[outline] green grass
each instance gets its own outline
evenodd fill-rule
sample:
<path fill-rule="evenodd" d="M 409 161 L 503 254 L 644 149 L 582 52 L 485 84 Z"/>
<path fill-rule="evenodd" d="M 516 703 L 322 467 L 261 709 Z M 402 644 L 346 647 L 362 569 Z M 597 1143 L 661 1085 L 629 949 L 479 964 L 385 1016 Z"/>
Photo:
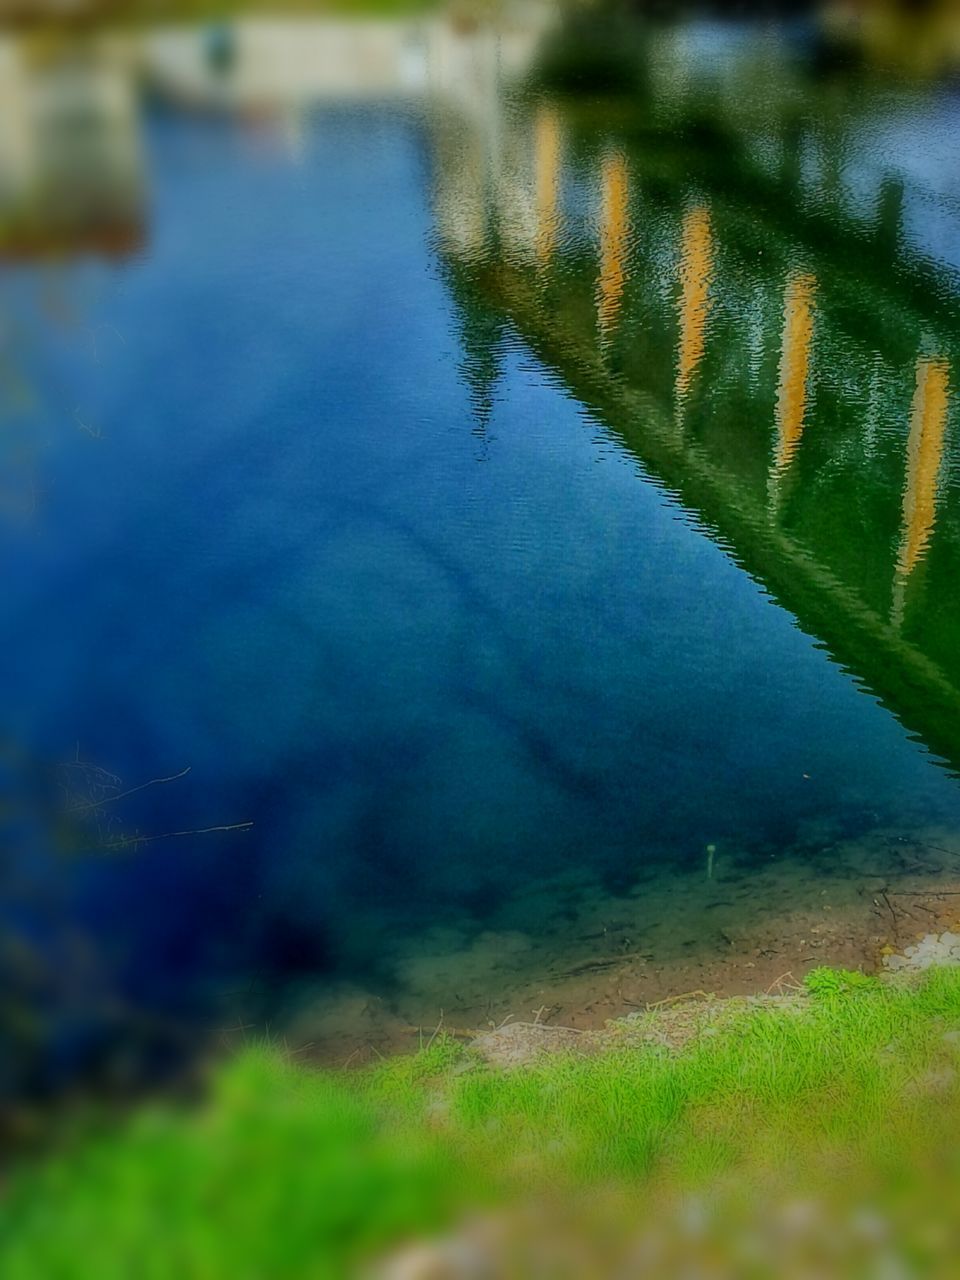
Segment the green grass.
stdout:
<path fill-rule="evenodd" d="M 423 13 L 438 7 L 439 0 L 167 0 L 162 6 L 154 0 L 82 0 L 70 10 L 54 3 L 32 3 L 28 0 L 15 0 L 12 12 L 15 18 L 44 22 L 98 20 L 147 22 L 168 21 L 227 21 L 241 17 L 329 16 L 358 17 L 401 17 Z"/>
<path fill-rule="evenodd" d="M 423 17 L 439 8 L 440 0 L 162 0 L 80 0 L 69 7 L 52 0 L 13 0 L 6 17 L 8 22 L 28 29 L 38 28 L 54 32 L 78 28 L 134 28 L 174 22 L 206 24 L 230 23 L 244 19 L 331 18 L 366 20 L 410 19 Z"/>
<path fill-rule="evenodd" d="M 334 1277 L 400 1239 L 439 1227 L 470 1207 L 540 1194 L 573 1198 L 592 1186 L 652 1199 L 733 1180 L 742 1195 L 808 1184 L 849 1195 L 853 1186 L 899 1196 L 906 1178 L 911 1196 L 924 1200 L 924 1178 L 935 1178 L 937 1202 L 952 1193 L 960 1203 L 960 1170 L 954 1153 L 960 1133 L 960 1095 L 954 1069 L 960 1065 L 960 971 L 933 970 L 911 988 L 819 973 L 801 1007 L 752 1006 L 731 1014 L 679 1052 L 638 1042 L 630 1030 L 596 1057 L 556 1056 L 510 1072 L 486 1067 L 453 1040 L 439 1039 L 423 1052 L 350 1075 L 316 1072 L 293 1064 L 271 1047 L 252 1047 L 217 1072 L 205 1105 L 191 1111 L 167 1105 L 143 1109 L 117 1129 L 67 1145 L 61 1153 L 14 1171 L 0 1208 L 0 1273 L 5 1279 L 167 1277 Z"/>

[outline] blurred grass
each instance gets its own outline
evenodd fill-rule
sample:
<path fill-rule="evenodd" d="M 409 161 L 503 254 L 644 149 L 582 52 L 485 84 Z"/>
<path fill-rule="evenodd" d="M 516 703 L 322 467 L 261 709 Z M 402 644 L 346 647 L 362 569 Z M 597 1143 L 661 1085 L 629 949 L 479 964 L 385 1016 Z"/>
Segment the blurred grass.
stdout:
<path fill-rule="evenodd" d="M 93 23 L 221 22 L 248 17 L 316 17 L 331 16 L 363 18 L 386 18 L 413 15 L 439 7 L 441 0 L 161 0 L 86 0 L 80 0 L 67 4 L 54 0 L 0 0 L 0 23 L 28 26 L 66 23 L 70 25 Z"/>
<path fill-rule="evenodd" d="M 11 1174 L 0 1209 L 0 1274 L 7 1280 L 59 1277 L 327 1277 L 340 1276 L 397 1241 L 440 1228 L 467 1210 L 542 1193 L 576 1198 L 587 1188 L 602 1187 L 652 1200 L 732 1179 L 741 1198 L 807 1185 L 843 1198 L 867 1194 L 899 1204 L 906 1232 L 923 1219 L 916 1207 L 960 1205 L 960 971 L 942 968 L 912 986 L 827 984 L 801 1005 L 746 1007 L 678 1051 L 639 1041 L 628 1026 L 617 1044 L 594 1057 L 555 1055 L 513 1070 L 492 1069 L 452 1039 L 439 1038 L 422 1052 L 347 1075 L 298 1067 L 273 1046 L 252 1046 L 216 1073 L 207 1102 L 193 1110 L 158 1104 L 142 1110 L 114 1131 L 92 1136 Z"/>

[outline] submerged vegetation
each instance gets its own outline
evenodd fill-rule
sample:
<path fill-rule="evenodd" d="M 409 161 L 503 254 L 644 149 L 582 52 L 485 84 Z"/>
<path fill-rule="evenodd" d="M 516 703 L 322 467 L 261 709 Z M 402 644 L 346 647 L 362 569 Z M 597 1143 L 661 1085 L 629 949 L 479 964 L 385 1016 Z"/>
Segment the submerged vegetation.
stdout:
<path fill-rule="evenodd" d="M 753 1199 L 788 1207 L 814 1195 L 817 1212 L 860 1224 L 865 1203 L 884 1226 L 873 1234 L 932 1268 L 949 1243 L 927 1217 L 960 1191 L 956 1136 L 960 1129 L 960 969 L 939 968 L 909 983 L 819 968 L 806 981 L 810 993 L 777 1000 L 718 1002 L 683 1049 L 672 1049 L 656 1035 L 656 1013 L 612 1025 L 602 1052 L 549 1054 L 513 1071 L 491 1067 L 469 1046 L 439 1036 L 417 1054 L 354 1073 L 317 1072 L 268 1045 L 252 1046 L 216 1072 L 207 1101 L 196 1111 L 165 1105 L 137 1113 L 120 1131 L 84 1137 L 56 1156 L 18 1170 L 9 1184 L 2 1213 L 0 1268 L 4 1276 L 338 1276 L 420 1234 L 450 1229 L 481 1204 L 494 1216 L 518 1198 L 578 1207 L 556 1219 L 588 1231 L 611 1212 L 634 1233 L 653 1230 L 653 1211 L 698 1195 L 722 1207 L 723 1249 L 738 1247 L 732 1227 Z"/>

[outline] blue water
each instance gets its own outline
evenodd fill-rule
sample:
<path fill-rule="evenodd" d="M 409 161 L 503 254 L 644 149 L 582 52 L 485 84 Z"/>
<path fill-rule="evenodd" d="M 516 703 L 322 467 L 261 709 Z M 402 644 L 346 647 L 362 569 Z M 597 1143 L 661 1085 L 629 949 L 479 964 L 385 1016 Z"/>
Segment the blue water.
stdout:
<path fill-rule="evenodd" d="M 3 528 L 0 697 L 5 735 L 30 759 L 52 765 L 79 757 L 114 772 L 124 789 L 189 768 L 187 776 L 116 804 L 117 837 L 253 822 L 252 830 L 182 837 L 42 864 L 35 877 L 59 877 L 62 909 L 99 944 L 124 991 L 176 1008 L 251 977 L 357 977 L 389 990 L 389 941 L 453 918 L 478 929 L 521 888 L 575 867 L 620 890 L 643 870 L 667 877 L 699 862 L 711 841 L 748 862 L 791 847 L 808 822 L 827 820 L 835 833 L 958 819 L 956 780 L 655 481 L 505 323 L 495 341 L 496 376 L 486 405 L 437 256 L 429 121 L 417 108 L 314 108 L 303 121 L 295 154 L 270 130 L 144 103 L 141 116 L 148 203 L 145 245 L 118 263 L 94 256 L 3 269 L 29 401 L 4 413 L 30 442 L 37 486 L 33 515 Z"/>

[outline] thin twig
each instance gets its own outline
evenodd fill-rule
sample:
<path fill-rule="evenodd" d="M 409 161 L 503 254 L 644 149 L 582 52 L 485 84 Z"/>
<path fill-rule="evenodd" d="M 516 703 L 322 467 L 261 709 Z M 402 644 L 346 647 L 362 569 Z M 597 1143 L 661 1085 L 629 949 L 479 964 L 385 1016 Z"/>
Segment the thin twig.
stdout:
<path fill-rule="evenodd" d="M 174 838 L 219 832 L 226 832 L 251 829 L 255 823 L 251 821 L 233 824 L 213 826 L 204 828 L 162 833 L 146 836 L 134 836 L 99 846 L 102 849 L 109 849 L 127 847 L 138 844 Z"/>
<path fill-rule="evenodd" d="M 650 1011 L 684 1000 L 691 999 L 698 997 L 709 1000 L 715 998 L 715 993 L 708 993 L 701 989 L 700 989 L 665 998 L 656 1002 L 647 1004 L 646 1009 Z"/>
<path fill-rule="evenodd" d="M 939 890 L 919 890 L 899 891 L 887 890 L 887 896 L 899 896 L 922 897 L 934 898 L 946 896 L 960 896 L 960 890 L 953 891 Z"/>
<path fill-rule="evenodd" d="M 426 1046 L 426 1050 L 432 1046 L 443 1025 L 444 1017 L 444 1013 L 441 1008 L 440 1014 L 440 1018 L 437 1025 Z"/>
<path fill-rule="evenodd" d="M 577 1035 L 584 1034 L 584 1030 L 563 1025 L 555 1024 L 547 1024 L 525 1021 L 512 1021 L 508 1023 L 502 1023 L 499 1027 L 493 1028 L 494 1032 L 501 1030 L 505 1025 L 530 1029 L 555 1031 L 570 1032 Z M 471 1034 L 488 1035 L 490 1031 L 479 1031 Z"/>
<path fill-rule="evenodd" d="M 187 766 L 178 773 L 165 777 L 156 778 L 127 790 L 98 801 L 94 801 L 70 807 L 65 811 L 69 814 L 97 809 L 107 804 L 115 802 L 156 785 L 163 785 L 180 779 L 190 772 L 192 766 Z"/>
<path fill-rule="evenodd" d="M 880 896 L 883 900 L 890 914 L 893 926 L 894 939 L 899 945 L 899 923 L 894 909 L 889 899 L 885 886 L 879 890 Z"/>
<path fill-rule="evenodd" d="M 78 758 L 74 760 L 63 761 L 61 768 L 77 768 L 99 776 L 106 779 L 115 784 L 119 785 L 121 780 L 118 776 L 99 766 L 90 762 L 81 760 Z"/>
<path fill-rule="evenodd" d="M 295 1049 L 289 1049 L 287 1052 L 287 1056 L 292 1058 L 304 1053 L 315 1047 L 315 1042 L 311 1041 Z"/>
<path fill-rule="evenodd" d="M 789 971 L 773 981 L 766 990 L 767 995 L 771 993 L 774 987 L 781 987 L 781 995 L 782 993 L 782 985 L 785 979 L 789 978 L 793 989 L 799 991 L 803 990 L 802 985 L 797 983 L 792 971 Z"/>
<path fill-rule="evenodd" d="M 644 1005 L 629 999 L 623 994 L 622 985 L 622 981 L 617 988 L 617 994 L 622 1003 L 635 1008 L 644 1008 Z"/>

